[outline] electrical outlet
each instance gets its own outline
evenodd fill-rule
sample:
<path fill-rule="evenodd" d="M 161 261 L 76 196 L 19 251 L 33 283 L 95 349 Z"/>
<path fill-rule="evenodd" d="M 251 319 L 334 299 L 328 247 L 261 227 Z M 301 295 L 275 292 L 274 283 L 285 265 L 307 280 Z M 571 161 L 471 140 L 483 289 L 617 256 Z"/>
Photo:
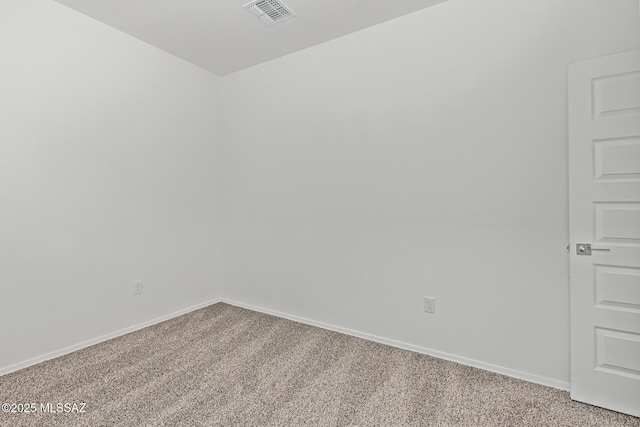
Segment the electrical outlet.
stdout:
<path fill-rule="evenodd" d="M 435 297 L 424 297 L 424 310 L 425 312 L 434 314 L 435 312 Z"/>
<path fill-rule="evenodd" d="M 143 293 L 143 280 L 133 281 L 133 291 L 134 295 Z"/>

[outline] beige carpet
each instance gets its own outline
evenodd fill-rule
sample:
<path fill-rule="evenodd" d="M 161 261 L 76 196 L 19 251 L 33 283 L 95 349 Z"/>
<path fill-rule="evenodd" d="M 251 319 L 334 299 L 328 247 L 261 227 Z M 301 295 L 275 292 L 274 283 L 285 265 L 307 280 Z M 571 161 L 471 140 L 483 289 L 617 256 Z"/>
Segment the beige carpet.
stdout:
<path fill-rule="evenodd" d="M 640 426 L 640 419 L 571 401 L 565 392 L 446 361 L 220 303 L 162 323 L 14 373 L 0 377 L 0 402 L 37 403 L 36 413 L 0 413 L 0 426 L 546 426 Z M 55 412 L 57 403 L 86 403 L 83 413 L 41 413 L 40 402 L 48 402 Z"/>

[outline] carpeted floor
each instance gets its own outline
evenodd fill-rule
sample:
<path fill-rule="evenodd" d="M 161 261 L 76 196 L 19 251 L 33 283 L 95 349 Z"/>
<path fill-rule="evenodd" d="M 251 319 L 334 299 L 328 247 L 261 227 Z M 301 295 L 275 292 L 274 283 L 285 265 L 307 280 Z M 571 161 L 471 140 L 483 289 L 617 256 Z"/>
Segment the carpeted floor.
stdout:
<path fill-rule="evenodd" d="M 565 392 L 446 361 L 220 303 L 165 322 L 17 372 L 0 377 L 0 403 L 36 403 L 36 413 L 0 413 L 0 426 L 410 426 L 640 426 L 640 419 L 571 401 Z M 40 403 L 48 403 L 53 413 L 43 412 Z M 58 403 L 79 404 L 60 408 L 62 412 L 56 413 Z M 84 413 L 64 413 L 66 409 L 84 409 Z"/>

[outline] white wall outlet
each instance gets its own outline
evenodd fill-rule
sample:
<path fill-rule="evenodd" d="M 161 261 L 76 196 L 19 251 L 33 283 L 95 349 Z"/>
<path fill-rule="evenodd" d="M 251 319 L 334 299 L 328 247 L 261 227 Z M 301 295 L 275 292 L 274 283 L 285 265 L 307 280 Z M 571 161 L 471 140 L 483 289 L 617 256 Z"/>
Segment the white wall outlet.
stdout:
<path fill-rule="evenodd" d="M 424 297 L 424 311 L 428 313 L 435 313 L 435 297 Z"/>
<path fill-rule="evenodd" d="M 133 291 L 134 295 L 143 293 L 143 282 L 142 280 L 138 280 L 133 282 Z"/>

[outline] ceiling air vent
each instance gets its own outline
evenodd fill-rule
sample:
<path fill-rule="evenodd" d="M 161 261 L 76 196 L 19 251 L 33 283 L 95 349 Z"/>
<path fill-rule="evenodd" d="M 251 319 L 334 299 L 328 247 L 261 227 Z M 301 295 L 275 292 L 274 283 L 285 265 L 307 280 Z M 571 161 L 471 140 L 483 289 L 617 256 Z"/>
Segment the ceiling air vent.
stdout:
<path fill-rule="evenodd" d="M 292 10 L 281 1 L 277 0 L 255 0 L 243 6 L 246 9 L 255 15 L 264 23 L 269 26 L 281 21 L 288 19 L 295 15 Z"/>

